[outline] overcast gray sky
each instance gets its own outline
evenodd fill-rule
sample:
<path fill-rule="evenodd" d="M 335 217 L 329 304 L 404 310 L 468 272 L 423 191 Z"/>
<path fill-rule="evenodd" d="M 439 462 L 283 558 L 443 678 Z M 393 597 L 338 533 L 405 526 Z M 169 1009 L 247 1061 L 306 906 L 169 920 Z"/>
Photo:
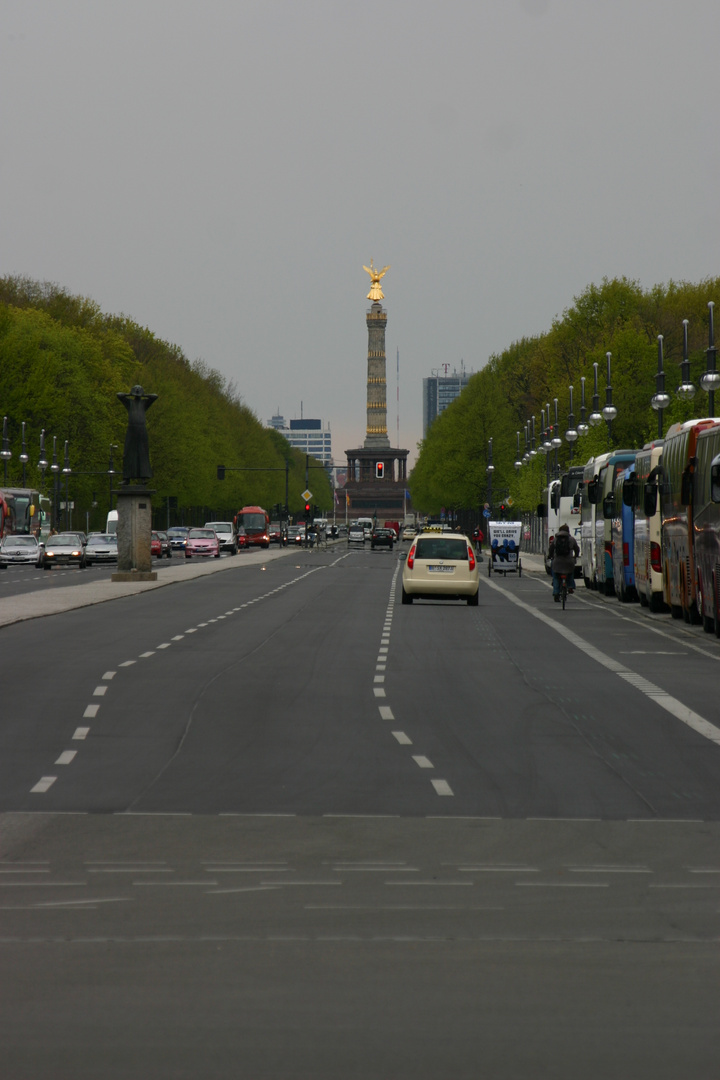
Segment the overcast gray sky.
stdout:
<path fill-rule="evenodd" d="M 624 274 L 648 286 L 671 279 L 699 280 L 718 273 L 719 0 L 368 0 L 356 4 L 323 0 L 3 0 L 0 27 L 0 274 L 24 274 L 93 298 L 108 312 L 124 313 L 235 381 L 246 402 L 264 423 L 277 408 L 287 418 L 313 415 L 331 423 L 335 461 L 364 440 L 368 278 L 362 264 L 392 265 L 383 282 L 387 306 L 388 428 L 395 445 L 395 351 L 400 350 L 400 444 L 413 450 L 422 435 L 421 379 L 444 364 L 476 370 L 515 339 L 544 331 L 588 284 Z"/>

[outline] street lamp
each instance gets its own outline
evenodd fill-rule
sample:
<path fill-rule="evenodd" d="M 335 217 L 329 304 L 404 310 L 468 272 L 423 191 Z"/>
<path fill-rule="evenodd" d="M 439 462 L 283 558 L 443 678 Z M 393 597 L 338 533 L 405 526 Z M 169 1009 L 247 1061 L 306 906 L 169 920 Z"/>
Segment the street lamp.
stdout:
<path fill-rule="evenodd" d="M 602 423 L 603 417 L 599 410 L 598 375 L 598 362 L 593 362 L 594 384 L 594 389 L 592 403 L 592 411 L 588 419 L 588 424 L 592 427 L 597 427 Z"/>
<path fill-rule="evenodd" d="M 651 406 L 658 412 L 658 439 L 662 439 L 663 435 L 663 413 L 670 403 L 670 396 L 665 390 L 665 382 L 663 352 L 663 335 L 658 335 L 658 371 L 656 377 L 656 392 L 651 399 Z"/>
<path fill-rule="evenodd" d="M 53 458 L 50 467 L 51 472 L 53 475 L 53 518 L 57 527 L 60 523 L 59 510 L 59 492 L 60 478 L 59 480 L 60 466 L 57 460 L 57 437 L 53 435 Z"/>
<path fill-rule="evenodd" d="M 42 429 L 40 435 L 40 455 L 37 466 L 41 473 L 44 481 L 44 473 L 48 466 L 45 449 L 45 429 Z"/>
<path fill-rule="evenodd" d="M 677 389 L 677 394 L 682 400 L 690 401 L 695 397 L 696 389 L 690 378 L 690 366 L 688 344 L 688 330 L 689 320 L 685 319 L 683 322 L 683 360 L 681 368 L 681 373 L 682 383 Z"/>
<path fill-rule="evenodd" d="M 8 420 L 6 415 L 3 420 L 2 450 L 0 450 L 0 459 L 2 459 L 4 468 L 4 486 L 7 486 L 7 462 L 11 459 L 12 455 L 9 445 L 8 428 Z"/>
<path fill-rule="evenodd" d="M 494 467 L 492 457 L 492 438 L 490 438 L 488 442 L 488 463 L 486 468 L 487 480 L 487 500 L 490 510 L 492 510 L 492 475 L 494 471 Z"/>
<path fill-rule="evenodd" d="M 537 451 L 535 445 L 536 440 L 535 427 L 536 419 L 534 414 L 531 419 L 531 441 L 530 458 L 533 459 L 537 457 Z"/>
<path fill-rule="evenodd" d="M 108 472 L 109 480 L 109 510 L 112 511 L 113 507 L 113 477 L 115 473 L 113 455 L 113 451 L 118 448 L 118 444 L 110 444 Z"/>
<path fill-rule="evenodd" d="M 565 433 L 565 440 L 569 443 L 570 449 L 569 459 L 571 464 L 573 459 L 574 445 L 578 438 L 578 431 L 574 425 L 575 422 L 573 410 L 573 386 L 569 385 L 569 404 L 568 427 Z"/>
<path fill-rule="evenodd" d="M 720 386 L 720 374 L 716 369 L 716 350 L 714 344 L 714 325 L 713 318 L 714 302 L 710 301 L 708 305 L 709 313 L 709 345 L 706 351 L 706 371 L 700 379 L 701 388 L 708 393 L 708 410 L 710 418 L 714 418 L 714 393 Z"/>
<path fill-rule="evenodd" d="M 69 476 L 72 470 L 69 461 L 69 441 L 65 439 L 64 446 L 64 463 L 62 469 L 62 473 L 65 477 L 65 492 L 66 496 L 65 503 L 65 519 L 66 529 L 70 530 L 70 515 L 69 492 Z"/>
<path fill-rule="evenodd" d="M 577 429 L 579 435 L 583 436 L 587 434 L 589 430 L 589 426 L 586 420 L 585 387 L 585 377 L 581 377 L 581 415 L 580 422 Z"/>
<path fill-rule="evenodd" d="M 24 489 L 27 485 L 26 474 L 26 467 L 29 460 L 29 456 L 27 452 L 26 439 L 26 422 L 22 422 L 21 451 L 19 458 L 22 465 L 22 486 Z"/>
<path fill-rule="evenodd" d="M 611 352 L 606 352 L 607 366 L 606 403 L 602 411 L 602 415 L 608 426 L 608 447 L 611 443 L 611 429 L 612 421 L 617 417 L 617 411 L 612 402 L 611 369 Z"/>
<path fill-rule="evenodd" d="M 514 463 L 514 466 L 517 472 L 519 472 L 521 468 L 523 463 L 520 456 L 520 433 L 518 429 L 517 433 L 517 442 L 516 459 Z"/>

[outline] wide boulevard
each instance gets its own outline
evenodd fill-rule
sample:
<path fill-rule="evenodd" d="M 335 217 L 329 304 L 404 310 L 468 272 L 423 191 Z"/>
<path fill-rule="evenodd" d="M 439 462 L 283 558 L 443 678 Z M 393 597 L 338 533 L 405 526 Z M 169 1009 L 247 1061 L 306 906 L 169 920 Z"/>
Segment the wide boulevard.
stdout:
<path fill-rule="evenodd" d="M 717 703 L 720 642 L 700 629 L 579 589 L 561 610 L 538 560 L 528 558 L 522 575 L 489 576 L 483 562 L 478 608 L 451 601 L 401 605 L 401 550 L 350 550 L 344 542 L 323 551 L 272 550 L 212 561 L 201 568 L 176 558 L 158 567 L 158 588 L 112 586 L 109 568 L 64 572 L 11 567 L 0 579 L 3 706 L 0 733 L 0 1075 L 3 1080 L 122 1080 L 232 1077 L 253 1080 L 500 1078 L 710 1078 L 720 1071 L 720 710 Z"/>

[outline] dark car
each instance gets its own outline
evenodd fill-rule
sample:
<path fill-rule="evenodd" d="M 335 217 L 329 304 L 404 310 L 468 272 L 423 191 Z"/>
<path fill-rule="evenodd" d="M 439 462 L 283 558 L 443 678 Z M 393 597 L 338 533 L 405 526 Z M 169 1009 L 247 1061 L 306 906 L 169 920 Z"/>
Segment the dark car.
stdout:
<path fill-rule="evenodd" d="M 167 534 L 169 539 L 172 551 L 179 551 L 184 553 L 187 545 L 187 536 L 190 530 L 189 527 L 176 526 L 167 530 Z"/>
<path fill-rule="evenodd" d="M 394 530 L 390 528 L 378 528 L 373 531 L 371 538 L 371 549 L 378 547 L 387 547 L 392 550 L 396 537 Z"/>

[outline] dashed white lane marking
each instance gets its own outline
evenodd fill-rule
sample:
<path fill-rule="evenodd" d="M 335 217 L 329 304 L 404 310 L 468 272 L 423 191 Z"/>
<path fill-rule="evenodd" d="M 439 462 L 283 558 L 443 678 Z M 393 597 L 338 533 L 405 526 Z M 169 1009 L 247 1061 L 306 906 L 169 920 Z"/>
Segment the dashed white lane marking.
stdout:
<path fill-rule="evenodd" d="M 83 718 L 94 718 L 97 716 L 100 706 L 97 704 L 89 704 L 86 708 L 83 714 Z"/>
<path fill-rule="evenodd" d="M 102 676 L 103 680 L 111 681 L 115 677 L 116 673 L 115 671 L 108 671 Z"/>
<path fill-rule="evenodd" d="M 398 742 L 402 745 L 412 745 L 412 741 L 404 732 L 398 731 L 393 731 L 392 734 Z"/>
<path fill-rule="evenodd" d="M 431 782 L 438 796 L 453 796 L 453 792 L 447 781 L 434 779 Z"/>
<path fill-rule="evenodd" d="M 151 651 L 147 651 L 141 654 L 140 653 L 140 658 L 149 658 L 155 655 L 155 651 Z"/>
<path fill-rule="evenodd" d="M 384 720 L 394 720 L 395 718 L 391 708 L 388 706 L 379 706 L 380 718 Z"/>
<path fill-rule="evenodd" d="M 376 698 L 377 697 L 386 697 L 386 692 L 384 688 L 375 687 L 373 691 Z"/>
<path fill-rule="evenodd" d="M 385 679 L 385 676 L 383 675 L 376 674 L 374 677 L 374 682 L 377 683 L 384 683 Z"/>
<path fill-rule="evenodd" d="M 93 692 L 93 696 L 100 697 L 104 696 L 107 692 L 108 687 L 104 685 L 98 685 Z"/>
<path fill-rule="evenodd" d="M 168 643 L 162 643 L 155 647 L 159 650 L 161 650 L 166 649 L 171 647 L 171 642 L 166 642 Z"/>
<path fill-rule="evenodd" d="M 45 776 L 31 789 L 31 793 L 44 793 L 48 791 L 51 786 L 55 783 L 57 777 L 53 776 Z"/>
<path fill-rule="evenodd" d="M 127 661 L 123 662 L 118 666 L 125 668 L 133 665 L 137 662 L 134 660 L 129 660 Z"/>
<path fill-rule="evenodd" d="M 428 769 L 434 769 L 433 765 L 426 756 L 418 755 L 413 755 L 413 759 L 418 766 L 418 767 Z"/>
<path fill-rule="evenodd" d="M 196 632 L 197 632 L 197 628 L 190 628 L 185 631 L 185 634 L 192 634 Z M 185 635 L 178 635 L 178 640 L 180 639 Z"/>
<path fill-rule="evenodd" d="M 659 687 L 629 669 L 538 609 L 528 604 L 490 580 L 482 579 L 486 585 L 502 594 L 505 598 L 547 625 L 592 659 L 638 689 L 644 695 L 699 734 L 720 746 L 720 729 Z"/>
<path fill-rule="evenodd" d="M 90 731 L 90 727 L 77 727 L 72 737 L 74 741 L 75 740 L 84 740 L 87 736 Z"/>
<path fill-rule="evenodd" d="M 66 765 L 70 764 L 77 754 L 76 749 L 71 751 L 64 751 L 55 762 L 56 765 Z"/>

